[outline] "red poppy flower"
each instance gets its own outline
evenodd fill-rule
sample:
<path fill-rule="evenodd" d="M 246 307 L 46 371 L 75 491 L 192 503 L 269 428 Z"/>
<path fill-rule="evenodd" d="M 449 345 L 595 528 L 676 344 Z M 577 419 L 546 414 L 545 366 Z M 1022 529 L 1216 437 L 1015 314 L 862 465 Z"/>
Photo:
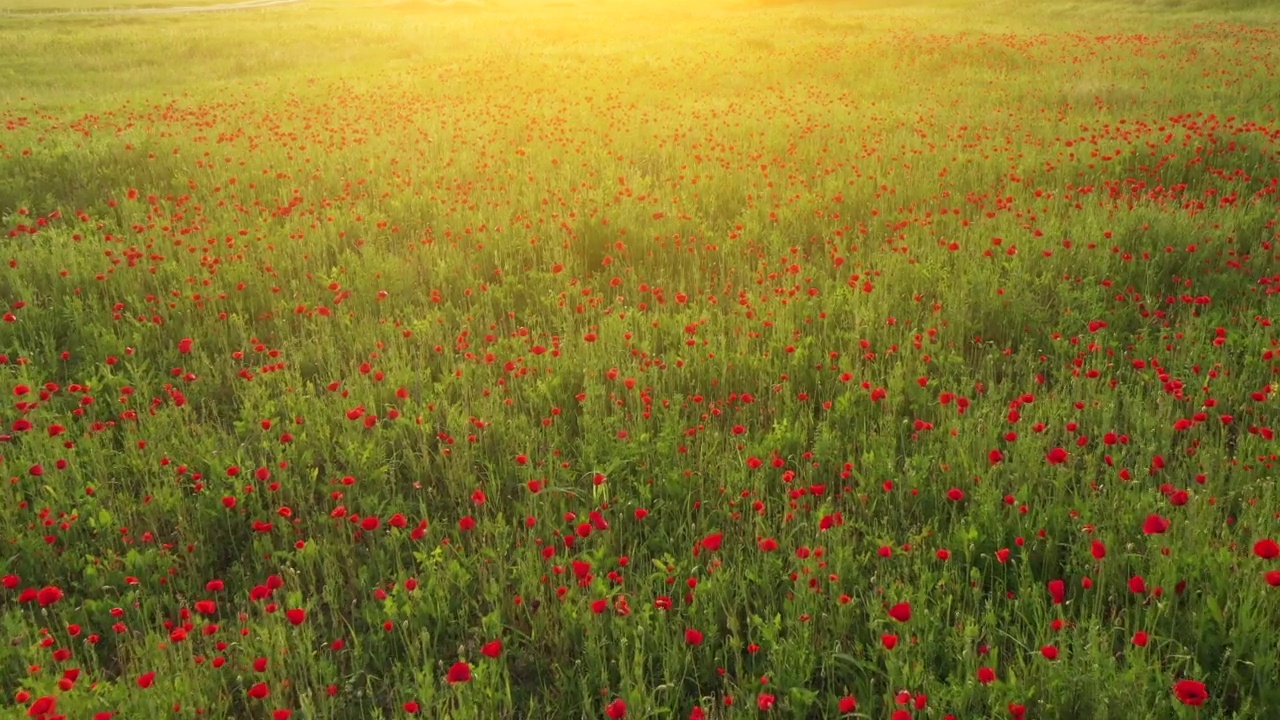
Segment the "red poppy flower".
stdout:
<path fill-rule="evenodd" d="M 696 646 L 700 646 L 702 644 L 704 637 L 703 633 L 695 629 L 687 629 L 685 632 L 685 637 L 686 643 Z"/>
<path fill-rule="evenodd" d="M 49 696 L 42 696 L 34 701 L 28 709 L 27 713 L 28 717 L 35 718 L 53 713 L 56 708 L 56 698 Z"/>
<path fill-rule="evenodd" d="M 1208 700 L 1209 696 L 1205 684 L 1199 681 L 1187 679 L 1183 679 L 1176 682 L 1173 687 L 1173 691 L 1178 700 L 1185 705 L 1194 706 L 1199 706 L 1204 704 Z"/>
<path fill-rule="evenodd" d="M 994 670 L 988 667 L 980 667 L 977 673 L 977 678 L 979 682 L 985 685 L 994 682 L 996 678 L 996 674 Z"/>
<path fill-rule="evenodd" d="M 1273 559 L 1280 556 L 1280 543 L 1272 539 L 1264 539 L 1258 541 L 1253 548 L 1254 553 L 1260 558 L 1265 559 Z"/>
<path fill-rule="evenodd" d="M 607 716 L 612 720 L 620 720 L 626 716 L 626 704 L 624 700 L 620 699 L 616 699 L 607 705 L 605 712 Z"/>
<path fill-rule="evenodd" d="M 496 639 L 482 646 L 481 653 L 487 657 L 492 658 L 496 658 L 502 653 L 502 643 L 500 639 Z"/>
<path fill-rule="evenodd" d="M 37 592 L 36 599 L 38 603 L 41 607 L 46 607 L 62 599 L 63 595 L 62 590 L 56 587 L 49 586 L 41 589 Z"/>
<path fill-rule="evenodd" d="M 1094 540 L 1091 545 L 1091 553 L 1095 559 L 1102 560 L 1106 555 L 1106 548 L 1105 544 L 1098 540 Z"/>
<path fill-rule="evenodd" d="M 889 610 L 890 617 L 899 622 L 906 622 L 910 620 L 911 616 L 911 608 L 910 604 L 906 602 L 902 602 L 892 606 Z"/>
<path fill-rule="evenodd" d="M 857 703 L 855 698 L 851 696 L 841 697 L 838 703 L 838 709 L 841 714 L 846 714 L 855 712 L 857 708 Z"/>
<path fill-rule="evenodd" d="M 1155 534 L 1161 534 L 1165 532 L 1171 524 L 1170 520 L 1157 514 L 1151 514 L 1146 518 L 1143 528 L 1143 532 L 1148 535 Z"/>
<path fill-rule="evenodd" d="M 472 677 L 471 668 L 466 662 L 460 661 L 453 664 L 449 669 L 446 678 L 447 682 L 453 684 L 471 681 Z"/>
<path fill-rule="evenodd" d="M 1050 580 L 1047 586 L 1049 592 L 1055 605 L 1063 603 L 1065 598 L 1065 583 L 1060 579 Z"/>

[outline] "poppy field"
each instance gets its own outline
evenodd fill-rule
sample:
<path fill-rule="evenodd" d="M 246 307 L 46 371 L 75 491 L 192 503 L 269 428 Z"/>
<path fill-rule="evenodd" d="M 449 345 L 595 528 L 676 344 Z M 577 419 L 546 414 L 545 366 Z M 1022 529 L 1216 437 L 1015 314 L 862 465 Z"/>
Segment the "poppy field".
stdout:
<path fill-rule="evenodd" d="M 1260 3 L 936 1 L 482 4 L 315 2 L 191 16 L 0 17 L 0 563 L 0 718 L 312 719 L 759 718 L 991 719 L 1274 718 L 1280 715 L 1280 325 L 1280 18 Z"/>

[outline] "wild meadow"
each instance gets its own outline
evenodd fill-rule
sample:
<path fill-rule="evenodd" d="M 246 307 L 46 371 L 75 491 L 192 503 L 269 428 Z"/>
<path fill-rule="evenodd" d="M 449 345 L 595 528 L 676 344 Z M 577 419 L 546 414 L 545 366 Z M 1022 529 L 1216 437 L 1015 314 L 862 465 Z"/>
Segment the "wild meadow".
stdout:
<path fill-rule="evenodd" d="M 375 719 L 872 718 L 885 720 L 1275 718 L 1280 712 L 1280 493 L 1276 487 L 1280 386 L 1280 14 L 1261 2 L 1075 0 L 576 3 L 305 2 L 268 9 L 163 16 L 46 14 L 129 2 L 11 0 L 0 26 L 0 718 Z"/>

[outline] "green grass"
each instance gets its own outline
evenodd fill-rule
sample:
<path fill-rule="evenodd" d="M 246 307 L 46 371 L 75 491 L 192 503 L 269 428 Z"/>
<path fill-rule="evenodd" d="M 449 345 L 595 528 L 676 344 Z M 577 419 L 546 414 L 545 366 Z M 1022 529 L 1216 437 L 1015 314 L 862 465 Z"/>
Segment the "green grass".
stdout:
<path fill-rule="evenodd" d="M 0 19 L 0 384 L 0 716 L 26 717 L 39 697 L 57 699 L 47 716 L 310 718 L 432 718 L 562 718 L 641 717 L 933 718 L 1137 718 L 1269 718 L 1280 704 L 1272 629 L 1280 618 L 1280 563 L 1260 541 L 1278 537 L 1276 379 L 1280 371 L 1278 14 L 1264 5 L 1126 2 L 490 3 L 483 6 L 315 1 L 266 12 Z M 1180 703 L 1171 688 L 1181 679 L 1204 681 L 1210 698 L 1199 710 Z M 447 681 L 457 662 L 471 668 L 470 682 Z"/>

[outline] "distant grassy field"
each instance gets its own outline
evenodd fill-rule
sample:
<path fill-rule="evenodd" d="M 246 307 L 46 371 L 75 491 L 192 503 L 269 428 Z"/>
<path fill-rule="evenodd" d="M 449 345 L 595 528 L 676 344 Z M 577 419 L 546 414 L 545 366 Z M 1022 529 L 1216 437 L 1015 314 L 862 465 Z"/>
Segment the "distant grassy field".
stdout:
<path fill-rule="evenodd" d="M 194 7 L 226 4 L 237 0 L 0 0 L 0 13 L 7 12 L 20 13 L 98 11 L 108 9 L 129 10 L 155 8 Z"/>
<path fill-rule="evenodd" d="M 1011 1 L 429 3 L 321 1 L 218 15 L 0 17 L 0 546 L 0 717 L 69 718 L 821 718 L 1090 720 L 1272 718 L 1280 702 L 1274 629 L 1280 621 L 1280 417 L 1280 10 L 1253 1 Z M 21 11 L 87 8 L 94 0 L 0 3 Z"/>

